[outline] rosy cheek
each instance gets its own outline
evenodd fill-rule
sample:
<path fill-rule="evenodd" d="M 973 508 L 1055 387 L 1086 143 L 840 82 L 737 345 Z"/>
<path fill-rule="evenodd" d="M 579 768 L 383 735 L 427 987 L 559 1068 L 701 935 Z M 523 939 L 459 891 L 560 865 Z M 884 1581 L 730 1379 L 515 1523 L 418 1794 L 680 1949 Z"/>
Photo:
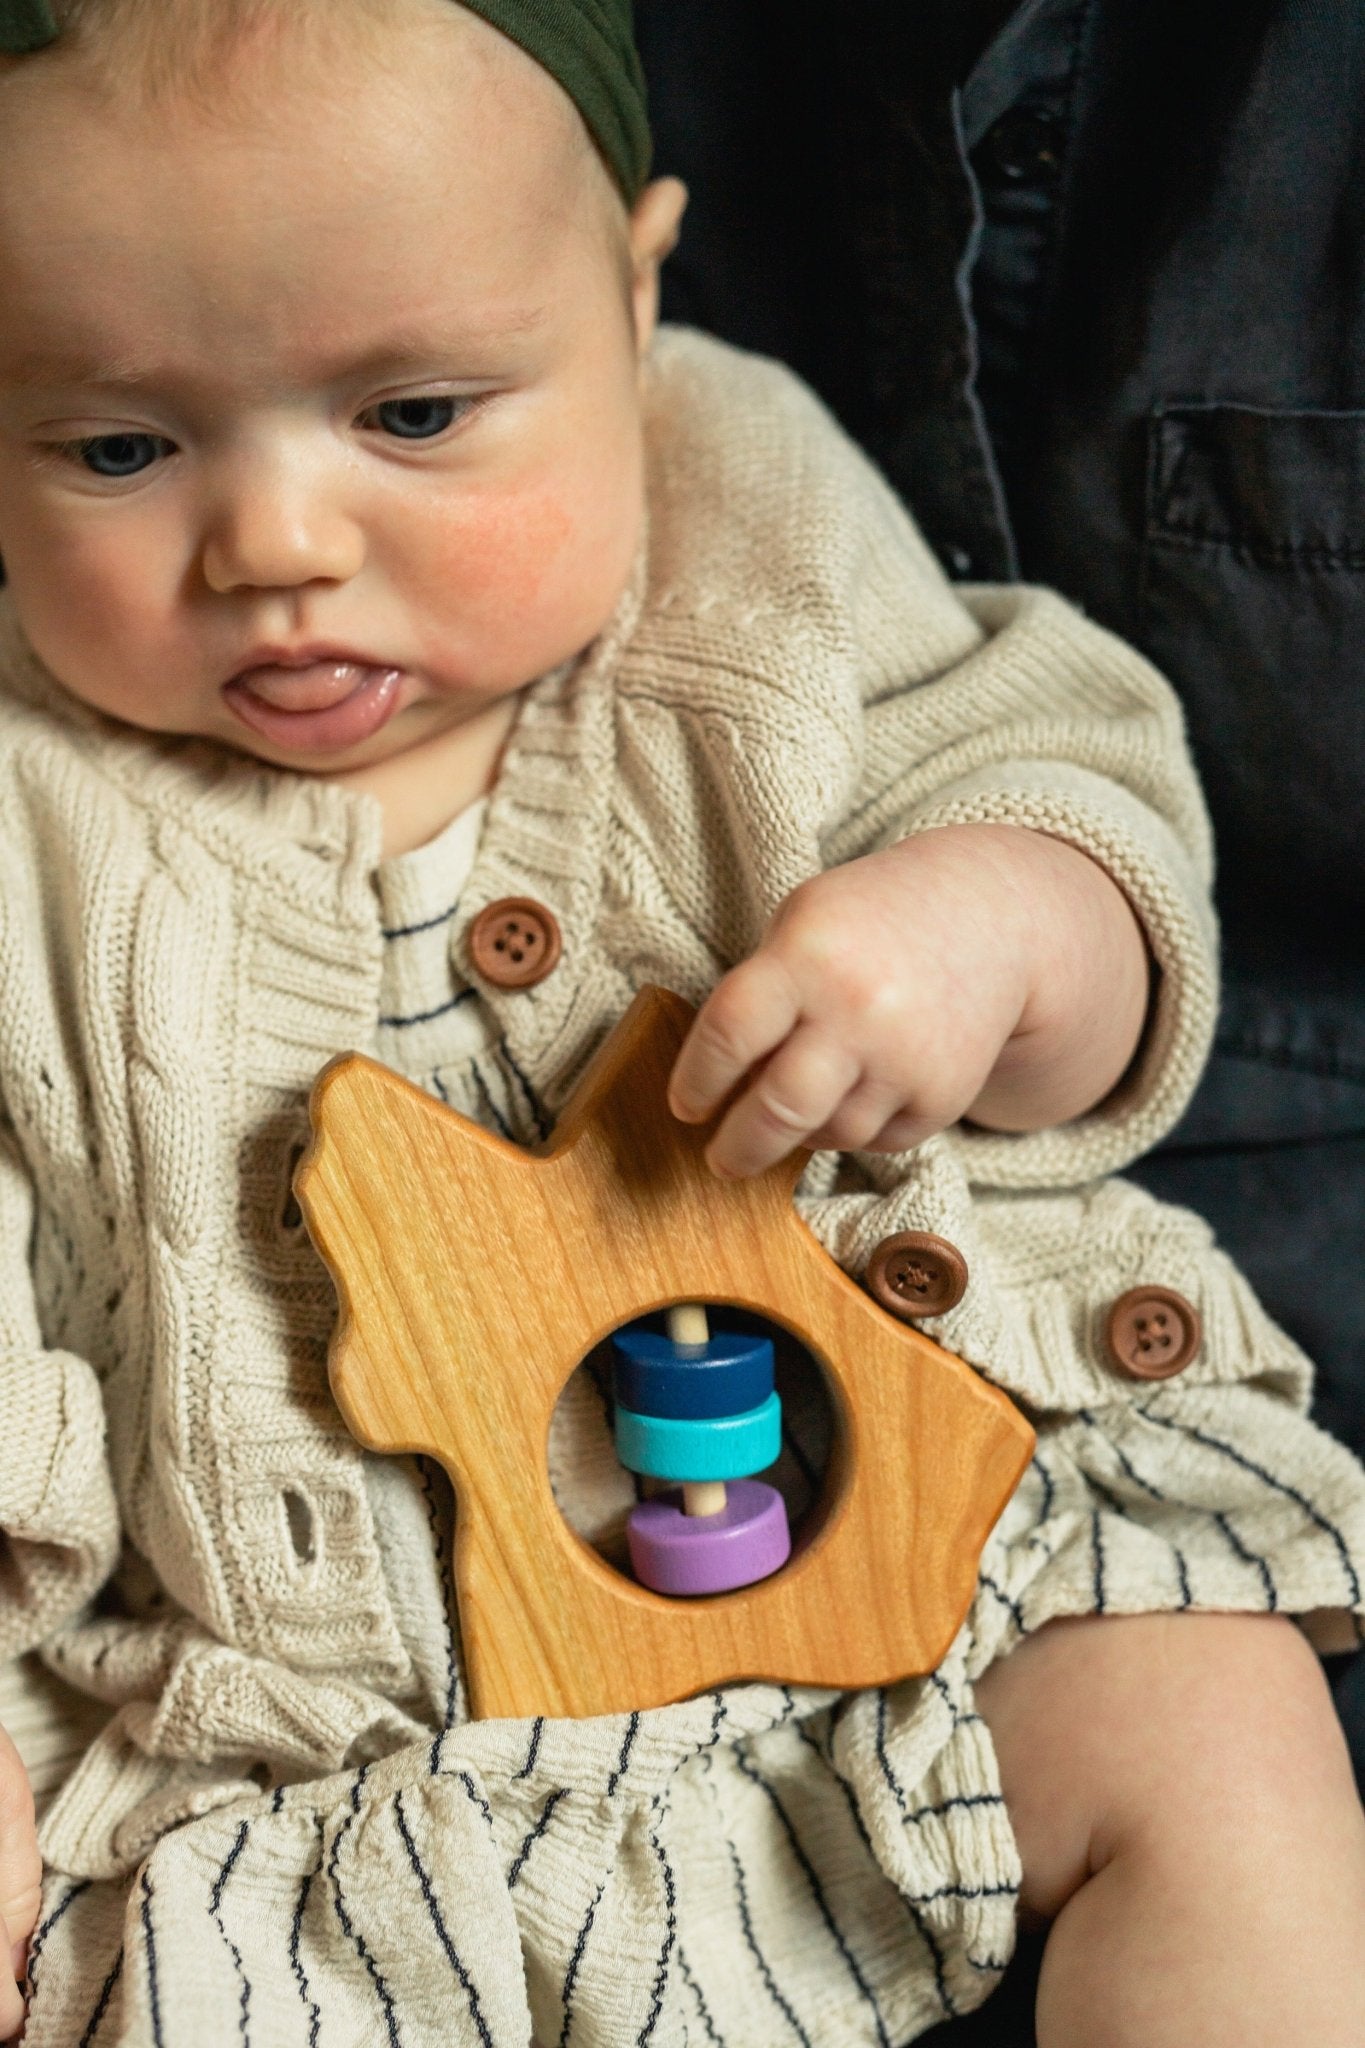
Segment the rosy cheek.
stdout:
<path fill-rule="evenodd" d="M 428 564 L 463 605 L 477 609 L 535 604 L 557 577 L 566 552 L 577 554 L 576 532 L 583 524 L 581 509 L 570 505 L 562 492 L 550 489 L 529 490 L 486 496 L 463 506 L 433 534 Z"/>
<path fill-rule="evenodd" d="M 427 654 L 438 672 L 453 659 L 466 680 L 489 685 L 517 685 L 582 648 L 602 627 L 613 608 L 629 568 L 638 521 L 633 494 L 618 479 L 616 488 L 539 487 L 488 495 L 464 506 L 431 534 L 422 554 L 422 589 L 408 588 L 434 628 Z"/>

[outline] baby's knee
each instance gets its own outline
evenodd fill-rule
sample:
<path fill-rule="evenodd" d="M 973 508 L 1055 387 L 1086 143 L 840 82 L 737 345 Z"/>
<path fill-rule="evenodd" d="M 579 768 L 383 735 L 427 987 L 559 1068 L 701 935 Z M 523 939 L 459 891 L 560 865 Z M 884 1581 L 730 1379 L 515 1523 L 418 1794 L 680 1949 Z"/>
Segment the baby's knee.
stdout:
<path fill-rule="evenodd" d="M 999 1753 L 1003 1787 L 1024 1863 L 1024 1908 L 1051 1918 L 1086 1879 L 1120 1855 L 1141 1856 L 1162 1871 L 1226 1870 L 1237 1860 L 1284 1853 L 1335 1814 L 1358 1826 L 1359 1814 L 1345 1748 L 1317 1659 L 1292 1623 L 1280 1617 L 1182 1614 L 1093 1619 L 1053 1624 L 984 1676 L 977 1695 Z"/>

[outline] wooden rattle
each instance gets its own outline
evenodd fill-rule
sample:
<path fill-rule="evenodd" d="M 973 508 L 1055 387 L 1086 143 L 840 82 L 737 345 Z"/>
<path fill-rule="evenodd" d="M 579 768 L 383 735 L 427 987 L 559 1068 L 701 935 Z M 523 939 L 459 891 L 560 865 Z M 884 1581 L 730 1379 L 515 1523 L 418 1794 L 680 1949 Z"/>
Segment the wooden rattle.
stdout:
<path fill-rule="evenodd" d="M 678 997 L 645 989 L 578 1084 L 545 1151 L 530 1155 L 468 1121 L 372 1060 L 347 1054 L 326 1067 L 312 1093 L 314 1140 L 297 1176 L 299 1202 L 341 1301 L 329 1368 L 337 1401 L 353 1433 L 371 1449 L 433 1454 L 450 1474 L 457 1500 L 454 1571 L 472 1710 L 482 1716 L 593 1715 L 654 1707 L 743 1677 L 860 1688 L 935 1668 L 971 1602 L 982 1545 L 1030 1458 L 1034 1432 L 1005 1396 L 916 1330 L 894 1319 L 836 1266 L 794 1211 L 791 1194 L 805 1160 L 793 1157 L 752 1181 L 720 1182 L 704 1163 L 705 1130 L 679 1124 L 666 1109 L 666 1082 L 692 1013 Z M 629 1538 L 642 1584 L 615 1570 L 565 1523 L 548 1485 L 547 1446 L 552 1412 L 570 1375 L 596 1345 L 613 1334 L 623 1461 L 698 1490 L 642 1505 Z M 822 1366 L 836 1420 L 823 1491 L 791 1541 L 752 1471 L 774 1452 L 770 1348 L 710 1332 L 695 1311 L 702 1302 L 734 1304 L 792 1332 Z M 676 1311 L 668 1338 L 631 1326 L 660 1311 Z"/>

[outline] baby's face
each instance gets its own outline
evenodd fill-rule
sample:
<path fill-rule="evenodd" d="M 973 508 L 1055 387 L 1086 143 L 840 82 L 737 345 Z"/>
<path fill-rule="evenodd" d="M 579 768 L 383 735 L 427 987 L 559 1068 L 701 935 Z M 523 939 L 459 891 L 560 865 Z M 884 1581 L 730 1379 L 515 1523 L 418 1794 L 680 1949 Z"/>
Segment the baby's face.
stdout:
<path fill-rule="evenodd" d="M 153 731 L 204 736 L 289 768 L 342 774 L 502 716 L 513 693 L 584 647 L 612 614 L 638 542 L 643 503 L 638 357 L 652 314 L 646 265 L 631 290 L 630 255 L 648 242 L 649 195 L 630 228 L 567 100 L 529 58 L 448 0 L 412 0 L 377 62 L 372 42 L 279 33 L 235 53 L 221 105 L 158 108 L 103 92 L 70 56 L 19 60 L 0 87 L 5 156 L 0 205 L 0 551 L 23 625 L 40 656 L 71 692 L 107 713 Z"/>

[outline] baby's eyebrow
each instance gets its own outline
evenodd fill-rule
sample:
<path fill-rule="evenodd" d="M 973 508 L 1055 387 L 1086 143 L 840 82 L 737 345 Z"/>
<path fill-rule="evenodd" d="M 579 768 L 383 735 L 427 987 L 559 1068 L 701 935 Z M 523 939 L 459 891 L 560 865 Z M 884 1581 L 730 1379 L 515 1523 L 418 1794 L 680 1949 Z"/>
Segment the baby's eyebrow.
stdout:
<path fill-rule="evenodd" d="M 530 335 L 543 325 L 549 309 L 535 306 L 483 321 L 477 319 L 433 328 L 423 326 L 391 330 L 356 354 L 341 351 L 330 361 L 319 355 L 316 372 L 325 380 L 377 375 L 391 368 L 440 360 L 451 363 L 464 354 L 484 362 L 502 346 Z"/>

